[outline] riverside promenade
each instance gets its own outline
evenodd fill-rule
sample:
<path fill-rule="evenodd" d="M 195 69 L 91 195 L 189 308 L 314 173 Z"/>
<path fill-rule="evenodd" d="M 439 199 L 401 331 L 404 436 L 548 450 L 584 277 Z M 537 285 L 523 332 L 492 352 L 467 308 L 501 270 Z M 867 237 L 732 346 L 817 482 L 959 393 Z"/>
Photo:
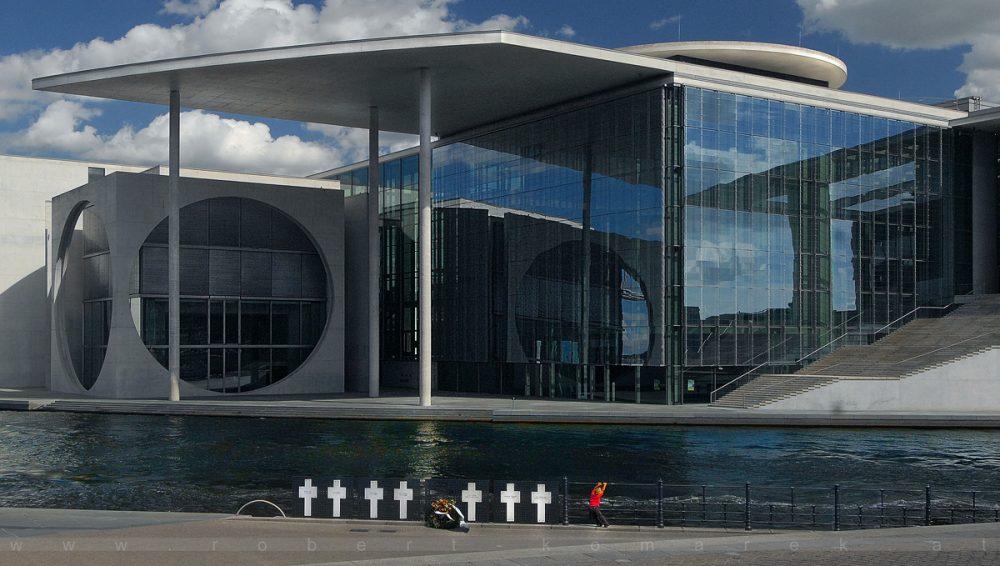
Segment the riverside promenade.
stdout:
<path fill-rule="evenodd" d="M 250 396 L 183 399 L 176 402 L 159 399 L 129 400 L 100 399 L 56 393 L 40 389 L 0 389 L 0 410 L 29 411 L 56 411 L 89 413 L 326 419 L 461 421 L 465 422 L 619 424 L 706 426 L 900 427 L 933 428 L 1000 428 L 1000 409 L 991 413 L 901 412 L 786 412 L 757 409 L 732 409 L 712 407 L 703 404 L 665 405 L 546 399 L 435 393 L 431 407 L 421 407 L 413 392 L 390 391 L 378 398 L 363 397 L 356 394 L 336 394 L 305 396 Z"/>
<path fill-rule="evenodd" d="M 558 565 L 745 565 L 983 565 L 1000 563 L 1000 523 L 833 532 L 804 531 L 752 532 L 698 529 L 618 527 L 603 530 L 590 527 L 474 525 L 469 533 L 435 530 L 414 523 L 235 517 L 228 515 L 8 508 L 0 510 L 0 564 L 51 565 L 108 565 L 141 564 L 211 566 L 246 565 L 337 564 L 411 566 L 437 564 L 466 564 L 507 566 Z"/>

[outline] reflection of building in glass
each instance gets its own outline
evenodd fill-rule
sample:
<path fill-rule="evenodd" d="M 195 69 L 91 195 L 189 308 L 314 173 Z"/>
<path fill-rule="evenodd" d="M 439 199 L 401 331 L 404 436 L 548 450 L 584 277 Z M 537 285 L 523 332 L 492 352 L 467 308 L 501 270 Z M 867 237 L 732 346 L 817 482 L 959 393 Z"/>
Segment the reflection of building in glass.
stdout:
<path fill-rule="evenodd" d="M 950 175 L 956 132 L 920 123 L 701 88 L 667 86 L 551 112 L 526 123 L 498 126 L 493 133 L 438 142 L 434 149 L 435 247 L 435 357 L 438 386 L 448 390 L 592 398 L 623 397 L 648 403 L 699 399 L 715 386 L 763 362 L 784 368 L 841 335 L 870 333 L 919 306 L 943 304 L 971 287 L 968 251 L 936 236 L 967 210 L 967 187 Z M 400 172 L 416 175 L 416 156 L 383 159 L 383 285 L 383 339 L 396 360 L 415 360 L 416 309 L 412 235 L 416 208 Z M 333 172 L 355 194 L 366 192 L 367 170 L 358 166 Z"/>

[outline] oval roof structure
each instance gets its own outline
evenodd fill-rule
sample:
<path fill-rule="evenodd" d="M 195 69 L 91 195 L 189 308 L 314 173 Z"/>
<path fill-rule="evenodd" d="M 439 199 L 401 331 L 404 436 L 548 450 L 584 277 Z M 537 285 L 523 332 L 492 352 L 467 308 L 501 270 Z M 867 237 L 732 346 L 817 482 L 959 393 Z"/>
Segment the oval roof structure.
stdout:
<path fill-rule="evenodd" d="M 803 79 L 810 83 L 837 89 L 845 83 L 847 78 L 847 66 L 842 60 L 826 53 L 801 47 L 767 43 L 732 41 L 689 41 L 638 45 L 620 48 L 621 51 L 663 59 L 668 59 L 750 72 L 756 71 L 769 76 L 794 80 Z"/>

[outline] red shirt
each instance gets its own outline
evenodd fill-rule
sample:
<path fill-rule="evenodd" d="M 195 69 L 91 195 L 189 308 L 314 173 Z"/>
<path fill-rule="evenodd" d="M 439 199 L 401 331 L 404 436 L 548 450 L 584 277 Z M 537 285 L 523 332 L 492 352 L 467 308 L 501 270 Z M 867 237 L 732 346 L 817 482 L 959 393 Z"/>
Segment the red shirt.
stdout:
<path fill-rule="evenodd" d="M 596 507 L 600 505 L 600 502 L 603 495 L 603 491 L 593 490 L 591 493 L 589 506 Z"/>

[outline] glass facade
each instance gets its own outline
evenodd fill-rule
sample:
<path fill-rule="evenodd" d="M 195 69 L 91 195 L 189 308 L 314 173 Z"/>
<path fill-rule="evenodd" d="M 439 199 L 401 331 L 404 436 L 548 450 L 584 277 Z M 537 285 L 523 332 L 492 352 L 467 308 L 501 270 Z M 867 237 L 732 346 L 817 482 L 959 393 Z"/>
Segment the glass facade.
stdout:
<path fill-rule="evenodd" d="M 668 264 L 679 265 L 679 251 L 668 245 L 665 224 L 665 161 L 664 120 L 675 118 L 674 91 L 660 88 L 574 109 L 434 148 L 433 182 L 433 351 L 441 390 L 597 399 L 669 401 L 666 360 L 669 344 L 666 317 L 679 315 L 679 308 L 667 309 Z M 415 360 L 417 348 L 417 155 L 384 161 L 381 166 L 382 254 L 382 357 L 391 360 Z M 338 176 L 349 195 L 364 192 L 368 174 L 362 168 Z M 679 285 L 679 268 L 668 269 Z"/>
<path fill-rule="evenodd" d="M 761 363 L 793 366 L 804 356 L 846 334 L 861 338 L 922 305 L 946 304 L 968 284 L 967 254 L 943 238 L 959 214 L 968 210 L 968 199 L 949 177 L 953 149 L 952 132 L 908 122 L 687 87 L 684 100 L 684 280 L 686 388 L 690 398 L 706 397 L 712 388 Z"/>
<path fill-rule="evenodd" d="M 706 400 L 711 389 L 757 365 L 790 366 L 840 335 L 858 339 L 922 305 L 944 304 L 971 287 L 970 249 L 941 236 L 956 231 L 969 211 L 969 183 L 955 157 L 956 133 L 916 123 L 688 87 L 663 87 L 580 105 L 473 136 L 440 142 L 433 152 L 433 352 L 440 390 L 663 403 Z M 384 160 L 381 166 L 382 256 L 382 357 L 391 360 L 415 360 L 417 339 L 416 154 Z M 338 175 L 349 195 L 366 191 L 367 171 L 362 167 Z"/>
<path fill-rule="evenodd" d="M 270 206 L 249 199 L 217 198 L 201 201 L 182 208 L 180 218 L 180 334 L 181 378 L 194 385 L 218 392 L 240 392 L 265 387 L 287 376 L 308 357 L 326 325 L 326 271 L 308 236 L 285 215 Z M 167 366 L 167 220 L 162 221 L 145 241 L 134 269 L 131 294 L 133 317 L 144 343 L 159 362 Z"/>

